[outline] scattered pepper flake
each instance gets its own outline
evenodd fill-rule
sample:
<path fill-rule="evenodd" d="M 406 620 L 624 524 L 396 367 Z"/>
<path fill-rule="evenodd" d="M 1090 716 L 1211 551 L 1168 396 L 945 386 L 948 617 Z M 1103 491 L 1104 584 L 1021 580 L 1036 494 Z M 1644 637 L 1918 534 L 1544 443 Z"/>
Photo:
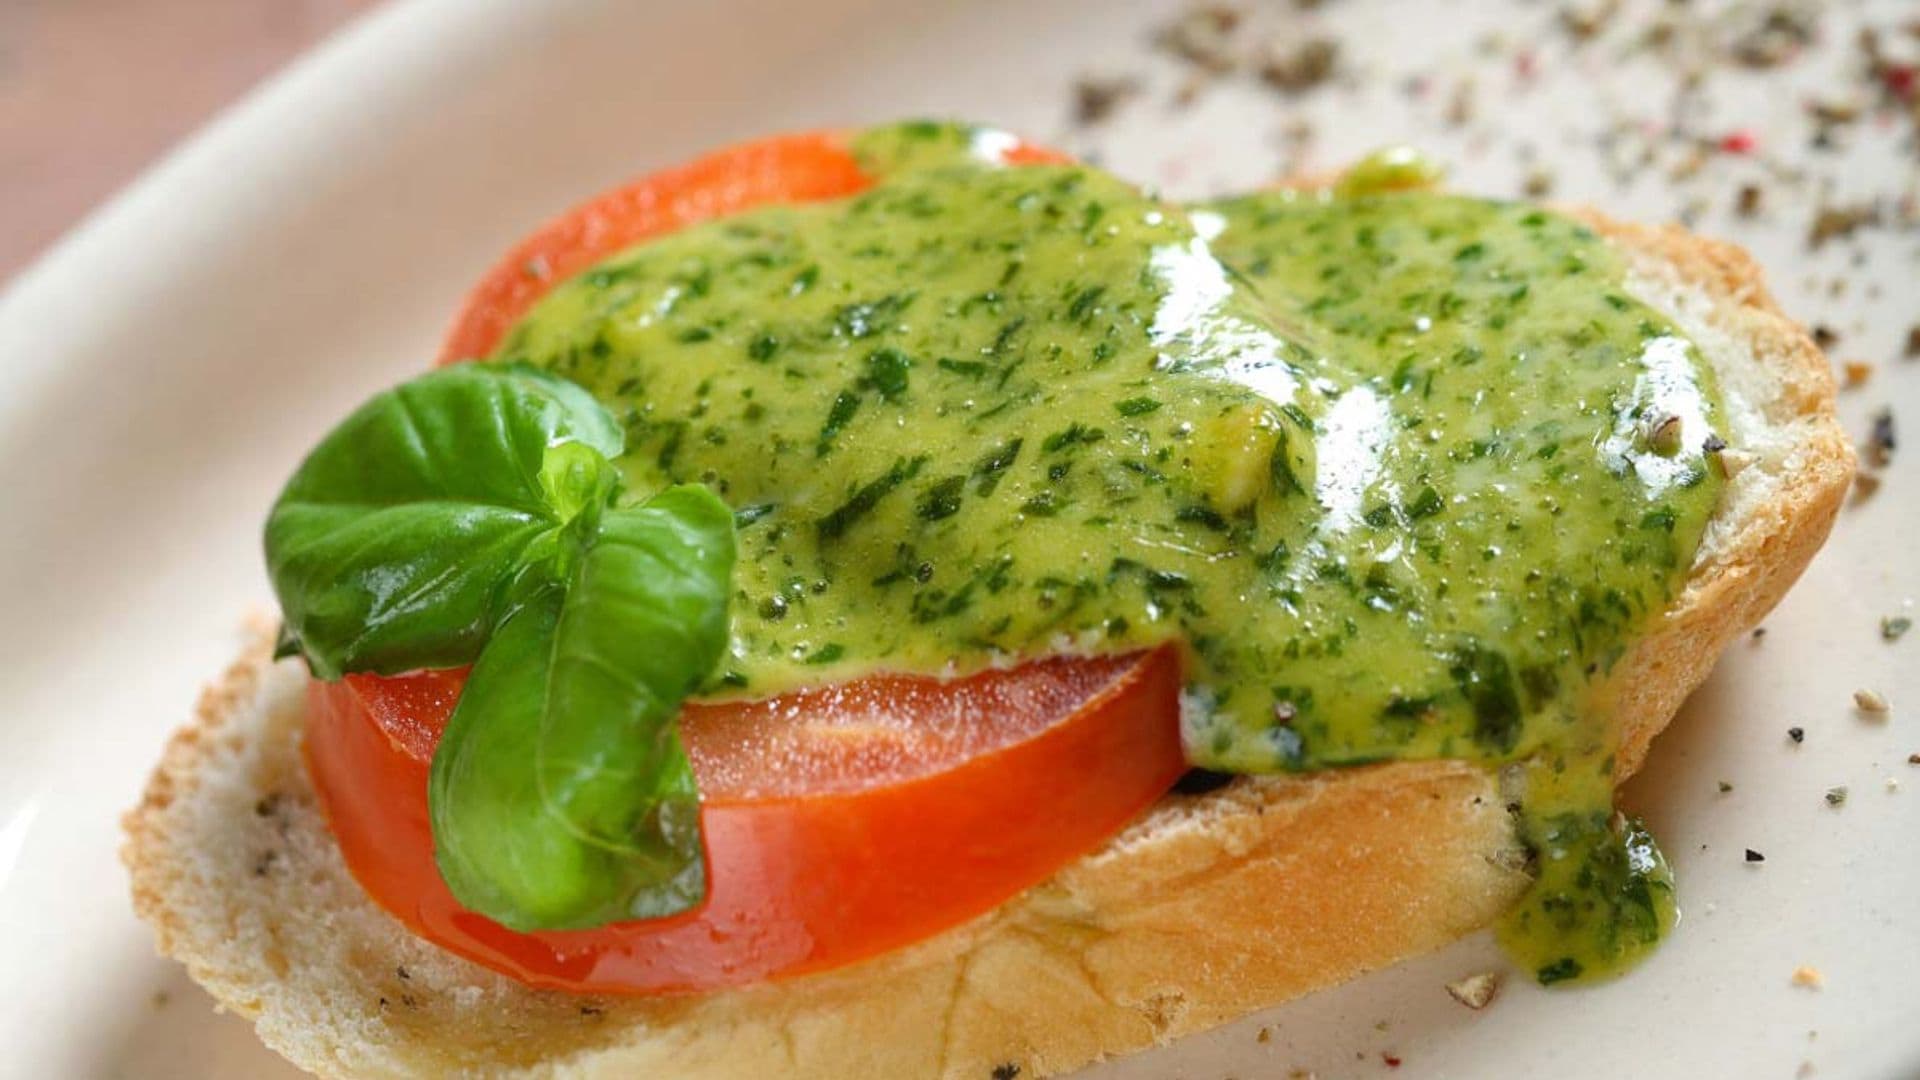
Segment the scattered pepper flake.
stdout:
<path fill-rule="evenodd" d="M 1830 240 L 1848 237 L 1860 228 L 1878 223 L 1880 215 L 1877 207 L 1869 203 L 1848 206 L 1823 206 L 1817 212 L 1809 230 L 1807 241 L 1810 248 L 1817 250 Z"/>
<path fill-rule="evenodd" d="M 1014 1080 L 1021 1075 L 1021 1067 L 1016 1063 L 1007 1062 L 994 1066 L 991 1073 L 992 1080 Z"/>
<path fill-rule="evenodd" d="M 1843 363 L 1844 382 L 1847 387 L 1852 388 L 1861 386 L 1870 380 L 1874 370 L 1874 365 L 1869 362 L 1860 360 L 1851 360 Z"/>
<path fill-rule="evenodd" d="M 1527 197 L 1535 199 L 1545 198 L 1552 193 L 1555 183 L 1555 176 L 1550 170 L 1543 168 L 1533 168 L 1527 175 L 1523 184 L 1523 192 Z"/>
<path fill-rule="evenodd" d="M 1563 6 L 1559 12 L 1559 23 L 1577 43 L 1584 43 L 1591 40 L 1603 32 L 1619 12 L 1622 0 L 1600 0 L 1598 4 L 1588 7 Z"/>
<path fill-rule="evenodd" d="M 1635 46 L 1638 49 L 1663 50 L 1671 43 L 1677 29 L 1675 22 L 1670 18 L 1663 16 L 1656 16 L 1646 27 Z"/>
<path fill-rule="evenodd" d="M 1298 94 L 1324 83 L 1333 76 L 1339 53 L 1338 43 L 1332 39 L 1323 37 L 1311 39 L 1297 46 L 1292 45 L 1285 39 L 1276 37 L 1268 41 L 1261 50 L 1257 73 L 1268 86 L 1288 94 Z"/>
<path fill-rule="evenodd" d="M 1854 690 L 1853 699 L 1857 709 L 1863 713 L 1877 716 L 1889 713 L 1891 706 L 1887 698 L 1878 691 L 1868 688 Z"/>
<path fill-rule="evenodd" d="M 1192 5 L 1155 34 L 1154 41 L 1161 48 L 1213 74 L 1224 74 L 1232 70 L 1235 64 L 1231 43 L 1232 35 L 1242 20 L 1242 13 L 1237 6 L 1221 3 Z"/>
<path fill-rule="evenodd" d="M 1882 79 L 1888 92 L 1894 97 L 1903 101 L 1911 100 L 1914 96 L 1916 84 L 1920 82 L 1920 68 L 1912 64 L 1888 64 L 1882 70 Z"/>
<path fill-rule="evenodd" d="M 1739 188 L 1735 205 L 1736 214 L 1744 218 L 1756 217 L 1762 209 L 1764 198 L 1764 190 L 1760 185 L 1753 183 L 1746 183 Z"/>
<path fill-rule="evenodd" d="M 1843 806 L 1846 802 L 1848 797 L 1848 788 L 1843 785 L 1827 789 L 1824 798 L 1828 806 L 1836 808 Z"/>
<path fill-rule="evenodd" d="M 1839 334 L 1826 324 L 1816 324 L 1812 331 L 1812 340 L 1823 350 L 1830 350 L 1839 340 Z"/>
<path fill-rule="evenodd" d="M 1835 99 L 1817 99 L 1808 102 L 1807 108 L 1816 120 L 1822 123 L 1839 125 L 1851 123 L 1857 120 L 1865 109 L 1864 104 L 1858 97 L 1850 97 Z"/>
<path fill-rule="evenodd" d="M 1734 785 L 1730 782 L 1725 780 L 1720 780 L 1717 785 L 1720 793 L 1723 794 L 1731 793 L 1734 789 Z"/>
<path fill-rule="evenodd" d="M 1790 740 L 1796 744 L 1800 744 L 1804 742 L 1805 736 L 1805 731 L 1803 727 L 1797 726 L 1789 728 L 1787 733 Z"/>
<path fill-rule="evenodd" d="M 1802 965 L 1794 970 L 1791 977 L 1791 984 L 1797 987 L 1809 989 L 1821 989 L 1824 985 L 1824 976 L 1819 969 L 1809 965 Z"/>
<path fill-rule="evenodd" d="M 1887 642 L 1896 642 L 1912 628 L 1912 619 L 1903 615 L 1901 616 L 1883 616 L 1880 620 L 1880 636 Z"/>
<path fill-rule="evenodd" d="M 1909 753 L 1907 760 L 1908 764 L 1914 766 L 1920 766 L 1920 752 Z"/>
<path fill-rule="evenodd" d="M 1766 857 L 1761 853 L 1748 847 L 1744 852 L 1744 862 L 1751 864 L 1763 863 Z"/>
<path fill-rule="evenodd" d="M 1890 407 L 1883 407 L 1873 415 L 1866 450 L 1868 460 L 1875 468 L 1883 468 L 1890 464 L 1893 452 L 1897 447 L 1897 439 L 1893 415 Z"/>
<path fill-rule="evenodd" d="M 1750 639 L 1755 642 L 1758 642 L 1764 638 L 1767 633 L 1767 628 L 1763 626 L 1753 628 L 1750 634 Z"/>
<path fill-rule="evenodd" d="M 1272 1031 L 1270 1027 L 1264 1025 L 1259 1028 L 1256 1038 L 1257 1043 L 1265 1044 L 1271 1041 Z"/>
<path fill-rule="evenodd" d="M 1723 153 L 1738 155 L 1751 154 L 1758 146 L 1757 137 L 1749 130 L 1739 129 L 1722 136 L 1717 145 L 1719 150 Z"/>
<path fill-rule="evenodd" d="M 1903 356 L 1909 359 L 1920 358 L 1920 324 L 1914 324 L 1908 328 Z"/>
<path fill-rule="evenodd" d="M 1390 1068 L 1397 1068 L 1401 1066 L 1403 1058 L 1393 1053 L 1382 1050 L 1381 1055 L 1382 1061 Z"/>
<path fill-rule="evenodd" d="M 1485 1008 L 1497 994 L 1500 983 L 1499 974 L 1492 972 L 1483 972 L 1470 975 L 1446 984 L 1446 990 L 1451 997 L 1465 1007 L 1476 1011 Z"/>
<path fill-rule="evenodd" d="M 1811 12 L 1794 5 L 1782 3 L 1769 6 L 1763 10 L 1733 8 L 1736 14 L 1745 15 L 1745 25 L 1736 25 L 1725 50 L 1734 61 L 1749 68 L 1766 69 L 1783 65 L 1796 56 L 1815 36 L 1814 18 L 1817 8 Z"/>
<path fill-rule="evenodd" d="M 1084 75 L 1076 80 L 1073 86 L 1074 114 L 1075 123 L 1081 126 L 1091 126 L 1103 122 L 1121 105 L 1141 91 L 1140 81 L 1129 75 Z"/>

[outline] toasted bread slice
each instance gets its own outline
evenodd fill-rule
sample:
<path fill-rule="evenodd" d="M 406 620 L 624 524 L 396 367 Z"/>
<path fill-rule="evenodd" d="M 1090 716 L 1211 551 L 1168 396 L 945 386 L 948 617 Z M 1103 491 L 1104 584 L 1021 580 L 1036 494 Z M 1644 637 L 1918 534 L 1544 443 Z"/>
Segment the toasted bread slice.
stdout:
<path fill-rule="evenodd" d="M 303 667 L 269 660 L 264 635 L 201 701 L 196 722 L 177 735 L 126 827 L 135 903 L 169 953 L 229 1008 L 253 1019 L 265 1042 L 305 1068 L 327 1076 L 474 1075 L 744 1077 L 948 1076 L 1049 1075 L 1169 1040 L 1438 946 L 1494 920 L 1527 885 L 1513 823 L 1485 769 L 1452 761 L 1398 763 L 1297 777 L 1243 778 L 1207 796 L 1168 796 L 1117 838 L 987 916 L 912 947 L 838 971 L 752 988 L 666 999 L 587 998 L 531 989 L 418 940 L 359 890 L 325 825 L 300 757 Z M 1627 655 L 1610 687 L 1623 730 L 1622 776 L 1639 766 L 1653 737 L 1710 670 L 1721 648 L 1775 605 L 1824 540 L 1850 481 L 1854 455 L 1835 419 L 1829 365 L 1801 328 L 1779 313 L 1745 252 L 1673 229 L 1628 226 L 1584 215 L 1630 258 L 1630 291 L 1677 321 L 1719 373 L 1735 470 L 1677 603 Z"/>

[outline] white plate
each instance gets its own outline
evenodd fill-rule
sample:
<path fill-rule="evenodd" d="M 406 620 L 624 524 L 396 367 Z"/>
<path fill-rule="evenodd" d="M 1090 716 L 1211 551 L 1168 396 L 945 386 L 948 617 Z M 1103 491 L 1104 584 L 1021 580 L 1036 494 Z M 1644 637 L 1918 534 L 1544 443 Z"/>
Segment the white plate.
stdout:
<path fill-rule="evenodd" d="M 1656 114 L 1671 76 L 1612 50 L 1573 64 L 1542 6 L 1330 4 L 1323 13 L 1276 13 L 1276 25 L 1341 28 L 1352 82 L 1285 104 L 1249 80 L 1209 90 L 1191 110 L 1167 107 L 1178 73 L 1142 43 L 1162 10 L 1138 5 L 791 3 L 476 5 L 460 0 L 419 0 L 365 19 L 239 107 L 83 227 L 0 300 L 0 839 L 0 1073 L 40 1077 L 272 1077 L 285 1068 L 152 951 L 114 856 L 118 825 L 167 733 L 232 649 L 241 614 L 267 600 L 255 538 L 264 508 L 302 449 L 358 398 L 421 367 L 466 285 L 517 234 L 590 191 L 714 145 L 764 132 L 916 114 L 966 115 L 1094 150 L 1119 171 L 1187 195 L 1270 180 L 1284 122 L 1304 115 L 1320 125 L 1312 163 L 1330 165 L 1387 140 L 1416 139 L 1456 163 L 1460 187 L 1512 192 L 1527 141 L 1558 171 L 1560 195 L 1657 220 L 1681 205 L 1655 169 L 1621 188 L 1608 182 L 1589 137 L 1616 106 Z M 1920 594 L 1913 448 L 1877 496 L 1844 512 L 1833 540 L 1757 644 L 1736 646 L 1658 746 L 1629 799 L 1651 817 L 1679 869 L 1686 918 L 1668 946 L 1632 976 L 1594 989 L 1546 993 L 1516 978 L 1485 1013 L 1468 1013 L 1441 991 L 1448 978 L 1505 965 L 1484 938 L 1101 1071 L 1106 1077 L 1386 1074 L 1435 1077 L 1794 1076 L 1809 1061 L 1826 1077 L 1920 1076 L 1920 773 L 1905 758 L 1920 748 L 1920 634 L 1885 645 L 1876 624 Z M 1761 221 L 1735 221 L 1726 209 L 1752 162 L 1715 160 L 1694 189 L 1713 198 L 1703 227 L 1732 234 L 1761 254 L 1790 310 L 1841 329 L 1844 354 L 1885 360 L 1875 381 L 1842 402 L 1853 431 L 1883 402 L 1920 425 L 1920 366 L 1893 361 L 1913 309 L 1914 233 L 1879 232 L 1809 257 L 1801 245 L 1811 197 L 1778 191 Z M 1821 52 L 1781 74 L 1714 76 L 1715 115 L 1788 149 L 1803 137 L 1799 99 L 1847 62 L 1852 9 L 1828 15 Z M 1095 137 L 1067 133 L 1068 82 L 1085 68 L 1145 69 L 1151 89 Z M 1826 169 L 1860 192 L 1896 188 L 1913 168 L 1890 133 L 1870 129 Z M 1533 88 L 1473 45 L 1488 28 L 1543 41 Z M 1438 87 L 1478 70 L 1480 115 L 1465 131 L 1445 128 Z M 1896 704 L 1890 722 L 1864 722 L 1849 705 L 1861 685 L 1879 686 Z M 1855 245 L 1871 258 L 1845 297 L 1827 293 Z M 1433 94 L 1408 95 L 1400 73 L 1437 71 Z M 1825 972 L 1823 991 L 1789 985 L 1800 964 Z M 1831 810 L 1822 793 L 1844 783 L 1852 799 Z"/>

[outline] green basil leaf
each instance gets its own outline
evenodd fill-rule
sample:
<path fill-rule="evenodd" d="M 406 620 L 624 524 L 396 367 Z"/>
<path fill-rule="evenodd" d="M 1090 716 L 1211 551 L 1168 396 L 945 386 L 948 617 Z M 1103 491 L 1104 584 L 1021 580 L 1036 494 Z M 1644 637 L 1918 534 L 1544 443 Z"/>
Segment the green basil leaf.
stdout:
<path fill-rule="evenodd" d="M 329 434 L 300 466 L 270 513 L 265 538 L 269 574 L 285 613 L 290 642 L 297 642 L 317 676 L 333 679 L 350 670 L 384 673 L 471 663 L 500 617 L 505 587 L 539 556 L 539 546 L 616 474 L 604 464 L 623 450 L 623 432 L 588 392 L 562 379 L 528 367 L 462 364 L 430 373 L 374 397 Z"/>
<path fill-rule="evenodd" d="M 730 509 L 704 487 L 671 488 L 638 507 L 617 508 L 623 433 L 608 413 L 580 387 L 531 368 L 470 364 L 434 372 L 377 396 L 342 423 L 309 455 L 274 507 L 265 532 L 269 571 L 287 616 L 280 651 L 299 650 L 320 677 L 475 663 L 431 766 L 428 807 L 442 876 L 465 906 L 516 929 L 562 929 L 681 912 L 702 900 L 704 888 L 696 781 L 672 723 L 684 698 L 708 675 L 725 645 L 735 526 Z"/>
<path fill-rule="evenodd" d="M 683 700 L 714 667 L 727 642 L 727 607 L 735 548 L 731 510 L 704 487 L 669 488 L 636 508 L 588 510 L 568 524 L 558 557 L 567 570 L 560 582 L 532 594 L 500 624 L 482 651 L 439 745 L 431 770 L 429 804 L 440 872 L 461 904 L 516 930 L 577 928 L 683 911 L 704 895 L 695 781 L 672 722 Z"/>

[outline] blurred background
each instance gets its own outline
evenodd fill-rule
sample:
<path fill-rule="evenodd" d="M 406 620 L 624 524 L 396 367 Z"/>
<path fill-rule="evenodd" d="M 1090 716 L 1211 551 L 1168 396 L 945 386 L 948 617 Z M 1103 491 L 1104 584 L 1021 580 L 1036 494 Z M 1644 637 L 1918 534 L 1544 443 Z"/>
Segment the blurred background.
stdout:
<path fill-rule="evenodd" d="M 11 277 L 95 206 L 227 104 L 357 12 L 375 6 L 378 0 L 0 0 L 0 283 Z"/>

